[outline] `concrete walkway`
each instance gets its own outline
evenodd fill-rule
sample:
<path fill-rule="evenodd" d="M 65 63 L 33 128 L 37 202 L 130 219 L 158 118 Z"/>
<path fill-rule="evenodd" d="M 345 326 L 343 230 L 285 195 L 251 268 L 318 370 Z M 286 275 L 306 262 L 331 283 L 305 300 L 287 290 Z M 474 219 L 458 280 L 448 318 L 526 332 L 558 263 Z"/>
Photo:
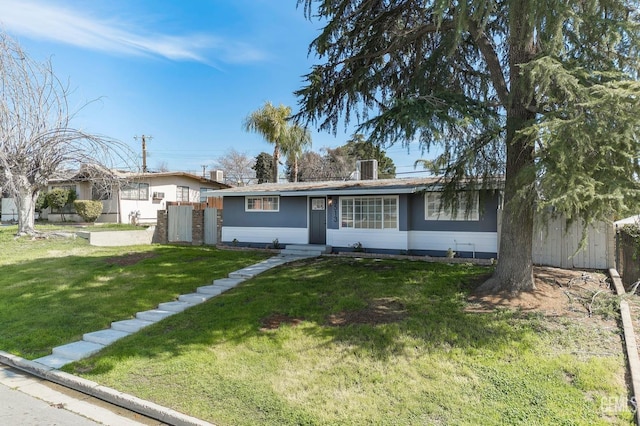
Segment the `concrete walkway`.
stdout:
<path fill-rule="evenodd" d="M 136 313 L 135 318 L 112 322 L 110 328 L 84 334 L 82 340 L 53 348 L 52 354 L 41 358 L 35 359 L 34 362 L 51 369 L 58 369 L 67 364 L 90 356 L 116 341 L 154 323 L 212 298 L 263 272 L 286 263 L 306 258 L 319 256 L 331 252 L 331 247 L 316 245 L 287 245 L 285 249 L 278 255 L 254 265 L 230 273 L 227 278 L 215 279 L 212 284 L 200 287 L 193 293 L 180 295 L 177 300 L 162 303 L 155 309 Z"/>

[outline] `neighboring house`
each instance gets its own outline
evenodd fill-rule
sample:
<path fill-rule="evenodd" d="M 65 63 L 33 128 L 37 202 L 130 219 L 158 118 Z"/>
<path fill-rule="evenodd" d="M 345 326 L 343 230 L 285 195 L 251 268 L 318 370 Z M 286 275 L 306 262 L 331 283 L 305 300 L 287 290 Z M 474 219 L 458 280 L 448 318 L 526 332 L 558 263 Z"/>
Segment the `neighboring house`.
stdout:
<path fill-rule="evenodd" d="M 0 209 L 0 221 L 5 222 L 14 221 L 18 221 L 18 214 L 17 207 L 13 198 L 5 197 L 3 196 L 1 200 Z"/>
<path fill-rule="evenodd" d="M 393 179 L 253 185 L 210 192 L 211 196 L 224 196 L 222 243 L 251 246 L 270 244 L 277 239 L 280 244 L 324 244 L 332 246 L 334 250 L 352 250 L 360 247 L 368 251 L 443 256 L 452 251 L 463 257 L 496 258 L 498 250 L 498 221 L 500 198 L 498 191 L 478 191 L 460 196 L 460 207 L 454 216 L 451 211 L 441 209 L 441 188 L 436 178 Z"/>
<path fill-rule="evenodd" d="M 183 172 L 165 172 L 136 174 L 117 172 L 121 182 L 119 190 L 106 190 L 99 187 L 93 181 L 83 178 L 51 182 L 48 189 L 59 187 L 75 190 L 80 200 L 85 199 L 101 200 L 103 204 L 103 210 L 99 222 L 152 224 L 157 221 L 157 211 L 166 209 L 166 202 L 189 202 L 194 203 L 206 201 L 205 191 L 224 189 L 230 187 L 228 185 L 206 178 Z M 64 220 L 82 221 L 73 211 L 72 206 L 68 206 L 66 211 L 60 212 L 49 209 L 42 213 L 42 217 L 52 221 L 61 221 L 64 215 Z"/>

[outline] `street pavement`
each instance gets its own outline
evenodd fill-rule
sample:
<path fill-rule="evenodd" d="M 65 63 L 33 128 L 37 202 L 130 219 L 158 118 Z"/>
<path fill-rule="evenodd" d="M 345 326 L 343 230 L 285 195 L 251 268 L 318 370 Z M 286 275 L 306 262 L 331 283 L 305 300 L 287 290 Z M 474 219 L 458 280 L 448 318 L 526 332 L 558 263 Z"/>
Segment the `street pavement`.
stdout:
<path fill-rule="evenodd" d="M 0 365 L 0 425 L 5 426 L 19 425 L 24 426 L 84 426 L 107 425 L 120 426 L 163 425 L 162 423 L 111 405 L 78 392 L 67 389 L 27 374 L 15 369 Z"/>

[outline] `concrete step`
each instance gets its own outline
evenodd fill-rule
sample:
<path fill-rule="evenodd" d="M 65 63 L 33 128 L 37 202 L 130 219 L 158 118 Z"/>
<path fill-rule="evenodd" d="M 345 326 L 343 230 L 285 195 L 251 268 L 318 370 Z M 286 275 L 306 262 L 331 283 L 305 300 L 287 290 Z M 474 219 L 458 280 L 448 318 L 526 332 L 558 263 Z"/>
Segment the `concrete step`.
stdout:
<path fill-rule="evenodd" d="M 210 296 L 213 297 L 218 295 L 222 293 L 228 289 L 220 286 L 213 285 L 209 285 L 207 286 L 202 286 L 197 288 L 197 293 L 201 294 L 205 294 Z"/>
<path fill-rule="evenodd" d="M 79 360 L 90 356 L 98 352 L 106 346 L 104 345 L 86 341 L 82 341 L 74 342 L 69 344 L 53 348 L 52 354 L 60 357 L 72 360 Z"/>
<path fill-rule="evenodd" d="M 243 278 L 223 278 L 221 279 L 216 279 L 213 281 L 213 285 L 227 289 L 235 287 L 239 284 L 247 280 Z"/>
<path fill-rule="evenodd" d="M 134 333 L 147 326 L 153 324 L 153 322 L 136 319 L 129 319 L 131 320 L 126 320 L 114 322 L 111 323 L 111 328 L 113 329 L 130 333 Z"/>
<path fill-rule="evenodd" d="M 157 309 L 152 310 L 144 311 L 136 313 L 136 318 L 140 320 L 153 322 L 157 322 L 172 315 L 176 314 L 176 312 Z"/>
<path fill-rule="evenodd" d="M 295 251 L 318 252 L 318 251 L 322 254 L 328 254 L 332 252 L 332 246 L 326 245 L 308 244 L 310 245 L 300 244 L 288 244 L 283 251 L 287 251 L 290 250 Z"/>
<path fill-rule="evenodd" d="M 180 295 L 178 300 L 184 302 L 190 303 L 192 304 L 196 304 L 204 302 L 208 300 L 214 296 L 203 293 L 189 293 L 191 294 Z"/>
<path fill-rule="evenodd" d="M 74 360 L 52 354 L 41 358 L 36 359 L 33 361 L 40 364 L 53 369 L 58 369 L 70 363 L 74 362 Z"/>
<path fill-rule="evenodd" d="M 308 250 L 301 250 L 287 249 L 283 249 L 280 254 L 283 256 L 294 256 L 302 258 L 315 257 L 322 256 L 323 252 L 319 250 L 314 251 Z"/>
<path fill-rule="evenodd" d="M 170 302 L 161 303 L 158 305 L 158 309 L 168 311 L 176 312 L 181 312 L 190 307 L 194 306 L 195 305 L 190 303 L 179 301 L 174 301 Z"/>
<path fill-rule="evenodd" d="M 229 278 L 238 279 L 247 279 L 252 278 L 257 275 L 268 270 L 272 268 L 265 266 L 260 265 L 260 266 L 247 267 L 237 271 L 229 273 L 228 276 Z"/>
<path fill-rule="evenodd" d="M 110 344 L 122 338 L 131 334 L 127 332 L 113 329 L 107 329 L 98 331 L 84 334 L 83 336 L 83 340 L 89 342 L 100 344 L 105 346 Z"/>

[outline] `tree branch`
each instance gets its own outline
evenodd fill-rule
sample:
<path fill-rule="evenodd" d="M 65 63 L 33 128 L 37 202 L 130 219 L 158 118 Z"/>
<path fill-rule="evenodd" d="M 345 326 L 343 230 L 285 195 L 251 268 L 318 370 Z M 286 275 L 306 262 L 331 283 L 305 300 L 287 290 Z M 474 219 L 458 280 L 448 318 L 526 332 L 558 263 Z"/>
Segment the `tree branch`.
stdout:
<path fill-rule="evenodd" d="M 503 71 L 497 54 L 491 42 L 483 30 L 481 30 L 473 20 L 469 20 L 469 30 L 486 62 L 494 88 L 502 105 L 506 107 L 508 103 L 509 91 Z"/>

